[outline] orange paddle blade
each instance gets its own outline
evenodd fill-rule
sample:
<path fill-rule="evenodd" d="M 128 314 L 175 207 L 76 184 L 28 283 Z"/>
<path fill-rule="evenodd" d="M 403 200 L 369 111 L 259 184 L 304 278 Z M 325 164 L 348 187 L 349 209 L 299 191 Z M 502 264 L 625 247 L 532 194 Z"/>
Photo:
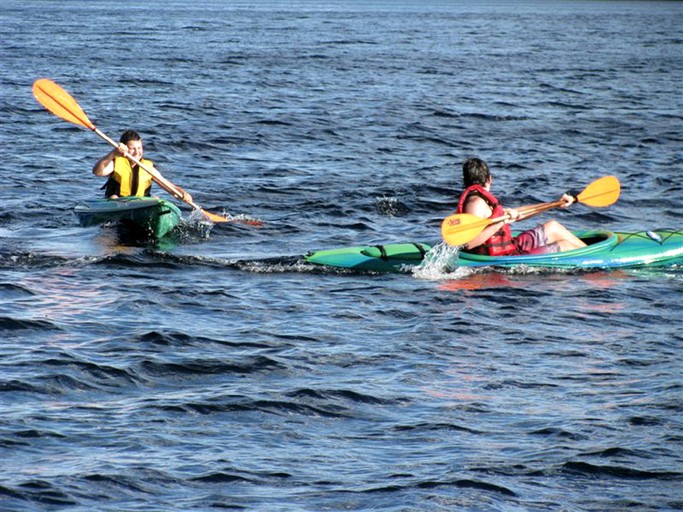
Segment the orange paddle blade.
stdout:
<path fill-rule="evenodd" d="M 240 219 L 236 219 L 235 222 L 237 222 L 248 225 L 258 227 L 262 227 L 264 224 L 264 222 L 256 220 Z"/>
<path fill-rule="evenodd" d="M 618 200 L 620 193 L 620 181 L 614 176 L 605 176 L 589 184 L 578 196 L 578 200 L 583 204 L 594 207 L 604 207 L 612 205 Z"/>
<path fill-rule="evenodd" d="M 260 227 L 264 224 L 262 221 L 245 219 L 240 219 L 229 217 L 222 216 L 208 211 L 200 208 L 201 213 L 211 221 L 215 223 L 232 222 L 240 223 L 248 225 Z"/>
<path fill-rule="evenodd" d="M 33 85 L 33 93 L 37 101 L 49 111 L 55 115 L 69 122 L 82 126 L 91 130 L 97 129 L 73 97 L 58 85 L 51 80 L 43 78 L 35 81 Z"/>
<path fill-rule="evenodd" d="M 202 214 L 210 220 L 215 223 L 225 222 L 229 222 L 232 220 L 230 219 L 213 213 L 203 209 L 200 209 Z"/>
<path fill-rule="evenodd" d="M 448 245 L 456 246 L 465 245 L 479 235 L 492 221 L 491 219 L 463 213 L 464 214 L 455 214 L 445 218 L 441 226 L 441 233 L 444 240 Z"/>

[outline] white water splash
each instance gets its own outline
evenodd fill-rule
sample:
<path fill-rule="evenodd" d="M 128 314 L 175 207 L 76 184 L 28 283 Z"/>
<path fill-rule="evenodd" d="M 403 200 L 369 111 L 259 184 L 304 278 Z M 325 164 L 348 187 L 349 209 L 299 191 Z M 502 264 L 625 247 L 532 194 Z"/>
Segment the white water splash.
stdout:
<path fill-rule="evenodd" d="M 401 216 L 407 213 L 408 209 L 404 203 L 400 199 L 396 197 L 391 197 L 383 196 L 381 197 L 377 197 L 376 200 L 377 209 L 380 214 L 391 216 Z"/>
<path fill-rule="evenodd" d="M 201 212 L 200 210 L 193 210 L 188 216 L 183 218 L 181 222 L 175 229 L 176 239 L 182 243 L 189 243 L 197 241 L 207 240 L 213 227 L 213 223 L 208 220 Z"/>
<path fill-rule="evenodd" d="M 473 271 L 471 268 L 459 267 L 457 262 L 459 253 L 459 247 L 450 246 L 442 242 L 436 245 L 426 254 L 424 259 L 420 265 L 414 267 L 412 270 L 413 275 L 419 279 L 431 280 L 458 279 L 471 275 Z"/>

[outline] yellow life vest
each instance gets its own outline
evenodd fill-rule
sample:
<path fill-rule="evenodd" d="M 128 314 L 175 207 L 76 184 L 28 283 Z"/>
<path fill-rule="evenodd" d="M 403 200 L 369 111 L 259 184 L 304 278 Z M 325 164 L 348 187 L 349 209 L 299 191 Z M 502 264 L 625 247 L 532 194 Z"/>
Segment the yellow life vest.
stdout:
<path fill-rule="evenodd" d="M 140 167 L 138 170 L 138 177 L 136 190 L 132 192 L 133 184 L 133 172 L 130 161 L 124 157 L 116 157 L 114 160 L 114 170 L 110 178 L 117 182 L 119 186 L 119 197 L 136 196 L 143 197 L 151 187 L 153 179 L 150 174 Z M 144 166 L 152 168 L 153 162 L 146 159 L 139 160 Z"/>

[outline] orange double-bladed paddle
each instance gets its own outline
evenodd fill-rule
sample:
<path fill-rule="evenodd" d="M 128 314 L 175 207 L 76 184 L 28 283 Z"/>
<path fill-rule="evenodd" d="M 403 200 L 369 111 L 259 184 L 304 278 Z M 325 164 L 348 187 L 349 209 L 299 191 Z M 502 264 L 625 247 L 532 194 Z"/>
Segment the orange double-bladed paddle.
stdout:
<path fill-rule="evenodd" d="M 509 215 L 492 218 L 483 218 L 473 215 L 464 213 L 451 215 L 443 220 L 441 228 L 442 237 L 447 244 L 455 246 L 464 245 L 476 238 L 487 226 L 510 219 Z M 620 182 L 615 176 L 605 176 L 589 184 L 576 198 L 580 203 L 593 207 L 606 207 L 616 203 L 620 193 Z M 563 199 L 519 208 L 520 220 L 528 218 L 564 204 Z"/>
<path fill-rule="evenodd" d="M 74 98 L 56 83 L 48 79 L 43 78 L 35 81 L 33 85 L 33 93 L 38 102 L 54 115 L 74 124 L 90 129 L 107 142 L 114 147 L 118 147 L 117 143 L 97 128 L 91 121 Z M 150 168 L 131 155 L 127 155 L 128 158 L 150 174 L 155 182 L 175 198 L 184 202 L 191 206 L 196 210 L 200 210 L 203 215 L 213 222 L 240 222 L 252 225 L 260 226 L 263 222 L 230 218 L 209 212 L 203 209 L 193 201 L 186 198 L 182 192 L 171 182 L 163 177 L 155 168 Z"/>

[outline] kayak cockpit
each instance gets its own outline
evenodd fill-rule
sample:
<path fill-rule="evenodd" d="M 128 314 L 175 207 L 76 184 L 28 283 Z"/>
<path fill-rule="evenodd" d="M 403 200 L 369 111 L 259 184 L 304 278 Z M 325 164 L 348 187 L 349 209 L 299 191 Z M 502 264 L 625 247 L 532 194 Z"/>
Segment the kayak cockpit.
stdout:
<path fill-rule="evenodd" d="M 590 231 L 578 232 L 573 233 L 579 237 L 589 248 L 599 244 L 600 249 L 606 248 L 605 243 L 606 241 L 608 247 L 615 245 L 618 241 L 618 237 L 614 232 L 603 230 L 594 230 Z"/>
<path fill-rule="evenodd" d="M 585 247 L 557 253 L 529 255 L 491 256 L 460 252 L 459 260 L 480 265 L 488 264 L 496 266 L 501 265 L 505 266 L 525 264 L 531 266 L 538 265 L 561 265 L 566 261 L 574 261 L 585 258 L 597 253 L 607 253 L 619 243 L 619 236 L 611 231 L 601 230 L 591 230 L 587 231 L 574 231 L 575 235 L 586 243 Z"/>

